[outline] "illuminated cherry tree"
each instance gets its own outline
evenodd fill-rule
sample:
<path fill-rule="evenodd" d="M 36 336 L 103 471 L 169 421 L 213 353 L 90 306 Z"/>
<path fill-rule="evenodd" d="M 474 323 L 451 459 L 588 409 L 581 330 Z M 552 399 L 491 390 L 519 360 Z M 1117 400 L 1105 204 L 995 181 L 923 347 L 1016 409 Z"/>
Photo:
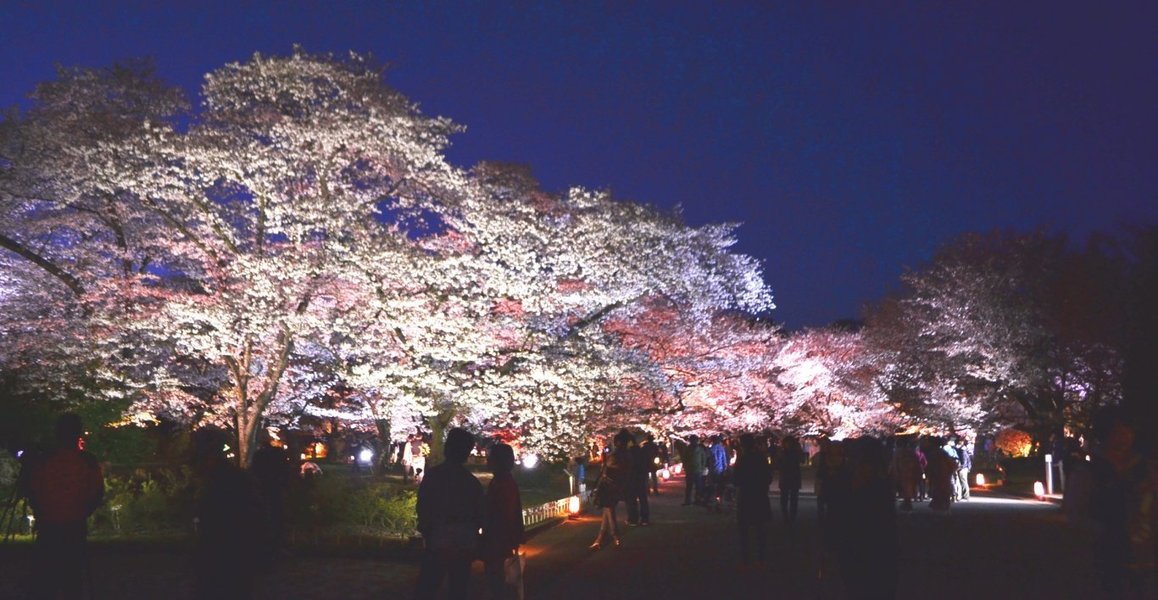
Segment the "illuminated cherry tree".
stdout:
<path fill-rule="evenodd" d="M 0 230 L 5 256 L 4 303 L 33 305 L 64 288 L 70 303 L 39 314 L 11 311 L 10 332 L 39 319 L 73 319 L 53 332 L 78 340 L 76 355 L 95 354 L 122 397 L 136 400 L 131 412 L 230 427 L 238 433 L 241 461 L 248 462 L 259 427 L 267 423 L 293 424 L 305 414 L 374 426 L 384 439 L 396 438 L 422 423 L 436 430 L 458 421 L 489 430 L 515 431 L 530 450 L 563 454 L 579 443 L 601 415 L 612 413 L 627 399 L 625 381 L 644 382 L 658 367 L 643 353 L 621 346 L 603 325 L 638 319 L 651 298 L 678 303 L 691 323 L 709 324 L 721 310 L 764 311 L 772 301 L 755 260 L 733 253 L 734 225 L 687 226 L 678 216 L 587 189 L 545 193 L 523 169 L 484 164 L 467 173 L 447 164 L 442 154 L 457 125 L 421 115 L 410 102 L 383 84 L 380 70 L 363 57 L 334 58 L 296 52 L 290 57 L 254 57 L 207 75 L 200 110 L 185 118 L 182 96 L 156 82 L 147 70 L 70 71 L 42 90 L 39 107 L 25 118 L 5 121 L 2 178 L 7 214 Z M 40 349 L 57 343 L 41 335 Z"/>
<path fill-rule="evenodd" d="M 784 408 L 786 429 L 796 430 L 803 434 L 822 434 L 838 438 L 862 435 L 886 435 L 894 432 L 904 418 L 887 399 L 879 385 L 883 363 L 866 345 L 862 333 L 835 328 L 805 330 L 792 336 L 774 359 L 779 371 L 778 379 L 788 396 Z"/>

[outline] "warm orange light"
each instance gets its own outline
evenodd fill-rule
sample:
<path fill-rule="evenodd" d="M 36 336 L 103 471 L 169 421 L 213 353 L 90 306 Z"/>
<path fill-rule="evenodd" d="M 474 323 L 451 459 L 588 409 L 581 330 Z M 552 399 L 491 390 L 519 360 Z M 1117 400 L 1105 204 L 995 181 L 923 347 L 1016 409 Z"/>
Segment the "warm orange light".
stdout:
<path fill-rule="evenodd" d="M 568 512 L 572 515 L 577 515 L 580 511 L 581 505 L 581 501 L 579 495 L 574 495 L 569 498 L 568 505 Z"/>

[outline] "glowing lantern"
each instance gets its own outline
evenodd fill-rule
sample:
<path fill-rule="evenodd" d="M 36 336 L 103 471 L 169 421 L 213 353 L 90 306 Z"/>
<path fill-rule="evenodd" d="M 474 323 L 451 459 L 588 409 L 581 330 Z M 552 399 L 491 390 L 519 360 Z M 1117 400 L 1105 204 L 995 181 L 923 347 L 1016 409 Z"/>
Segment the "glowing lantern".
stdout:
<path fill-rule="evenodd" d="M 672 470 L 676 475 L 681 474 L 683 470 L 683 466 L 682 463 L 680 463 L 675 465 L 672 469 Z"/>
<path fill-rule="evenodd" d="M 1037 480 L 1034 484 L 1034 494 L 1039 498 L 1043 498 L 1045 495 L 1045 487 L 1043 483 Z"/>
<path fill-rule="evenodd" d="M 568 503 L 567 509 L 569 514 L 573 516 L 578 514 L 580 512 L 581 504 L 581 500 L 578 495 L 574 495 L 569 498 Z"/>
<path fill-rule="evenodd" d="M 358 459 L 361 464 L 370 464 L 373 458 L 373 451 L 369 449 L 362 449 L 358 455 Z"/>
<path fill-rule="evenodd" d="M 533 469 L 537 465 L 538 461 L 538 457 L 533 454 L 529 454 L 524 456 L 522 462 L 523 466 L 529 469 Z"/>
<path fill-rule="evenodd" d="M 986 485 L 985 478 L 984 474 L 978 473 L 975 479 L 977 487 L 978 486 L 984 487 Z"/>
<path fill-rule="evenodd" d="M 659 471 L 660 477 L 665 481 L 671 478 L 671 473 L 668 468 L 664 468 Z"/>

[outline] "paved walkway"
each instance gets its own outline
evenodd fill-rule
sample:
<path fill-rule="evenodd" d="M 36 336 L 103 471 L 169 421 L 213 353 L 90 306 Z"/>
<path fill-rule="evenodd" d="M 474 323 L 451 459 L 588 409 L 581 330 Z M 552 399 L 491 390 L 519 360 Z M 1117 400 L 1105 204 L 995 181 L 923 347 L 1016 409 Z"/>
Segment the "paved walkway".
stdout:
<path fill-rule="evenodd" d="M 832 562 L 820 551 L 814 501 L 809 493 L 802 498 L 800 519 L 793 529 L 776 522 L 771 528 L 771 565 L 752 571 L 738 569 L 734 514 L 682 506 L 682 481 L 667 482 L 653 502 L 653 526 L 626 529 L 621 549 L 586 550 L 599 526 L 593 514 L 542 531 L 528 543 L 527 598 L 534 600 L 667 599 L 762 597 L 822 599 L 846 598 Z M 936 515 L 920 504 L 912 514 L 899 514 L 902 549 L 899 598 L 1099 598 L 1090 575 L 1088 549 L 1064 523 L 1055 504 L 978 493 L 971 502 L 957 504 L 950 515 Z M 351 599 L 412 598 L 416 565 L 366 558 L 297 558 L 288 559 L 260 578 L 257 599 Z M 93 557 L 97 600 L 142 598 L 176 600 L 190 598 L 192 575 L 184 554 L 119 551 Z M 18 581 L 28 564 L 0 555 L 0 599 L 20 598 Z M 475 575 L 476 598 L 483 598 L 481 572 Z"/>

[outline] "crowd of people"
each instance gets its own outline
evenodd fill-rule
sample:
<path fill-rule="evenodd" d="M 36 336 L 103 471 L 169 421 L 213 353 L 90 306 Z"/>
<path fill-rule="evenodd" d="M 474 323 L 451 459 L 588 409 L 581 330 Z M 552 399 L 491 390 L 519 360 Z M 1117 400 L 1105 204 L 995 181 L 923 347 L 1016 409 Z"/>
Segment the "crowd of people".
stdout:
<path fill-rule="evenodd" d="M 658 472 L 667 470 L 676 456 L 684 474 L 683 507 L 703 507 L 714 512 L 734 511 L 741 569 L 768 563 L 769 523 L 776 519 L 770 489 L 777 483 L 780 520 L 790 531 L 797 522 L 804 466 L 811 466 L 822 546 L 834 557 L 850 597 L 894 598 L 899 574 L 897 511 L 907 512 L 923 501 L 933 513 L 946 514 L 954 502 L 969 501 L 974 448 L 967 437 L 901 436 L 885 439 L 808 440 L 810 449 L 794 436 L 716 435 L 673 438 L 673 453 L 650 433 L 623 429 L 613 436 L 609 446 L 573 460 L 581 483 L 590 458 L 595 458 L 600 470 L 588 500 L 600 515 L 600 526 L 589 550 L 623 546 L 617 506 L 624 502 L 628 526 L 648 527 L 653 522 L 649 497 L 660 493 Z M 516 462 L 513 447 L 499 442 L 486 450 L 487 466 L 493 477 L 486 489 L 466 464 L 476 444 L 473 434 L 454 427 L 444 438 L 444 461 L 429 468 L 412 459 L 428 452 L 426 439 L 415 437 L 404 447 L 418 485 L 417 525 L 424 547 L 415 597 L 432 599 L 444 583 L 450 598 L 466 598 L 472 562 L 482 561 L 490 598 L 521 597 L 519 547 L 525 540 L 520 492 L 512 473 Z M 277 547 L 286 479 L 296 476 L 284 451 L 266 444 L 255 455 L 248 473 L 226 458 L 218 441 L 205 437 L 196 441 L 195 469 L 199 475 L 197 572 L 211 575 L 197 579 L 197 598 L 250 598 L 252 575 L 243 557 L 262 555 L 265 543 Z M 1154 564 L 1153 536 L 1158 486 L 1154 470 L 1135 452 L 1132 426 L 1109 412 L 1095 423 L 1092 455 L 1072 467 L 1065 508 L 1073 521 L 1094 531 L 1096 568 L 1107 591 L 1117 594 L 1146 589 L 1145 566 Z M 101 467 L 83 448 L 81 421 L 67 414 L 56 425 L 57 450 L 29 462 L 20 483 L 36 516 L 44 592 L 73 598 L 79 594 L 86 534 L 85 521 L 103 500 Z M 1149 534 L 1139 547 L 1139 531 Z"/>

